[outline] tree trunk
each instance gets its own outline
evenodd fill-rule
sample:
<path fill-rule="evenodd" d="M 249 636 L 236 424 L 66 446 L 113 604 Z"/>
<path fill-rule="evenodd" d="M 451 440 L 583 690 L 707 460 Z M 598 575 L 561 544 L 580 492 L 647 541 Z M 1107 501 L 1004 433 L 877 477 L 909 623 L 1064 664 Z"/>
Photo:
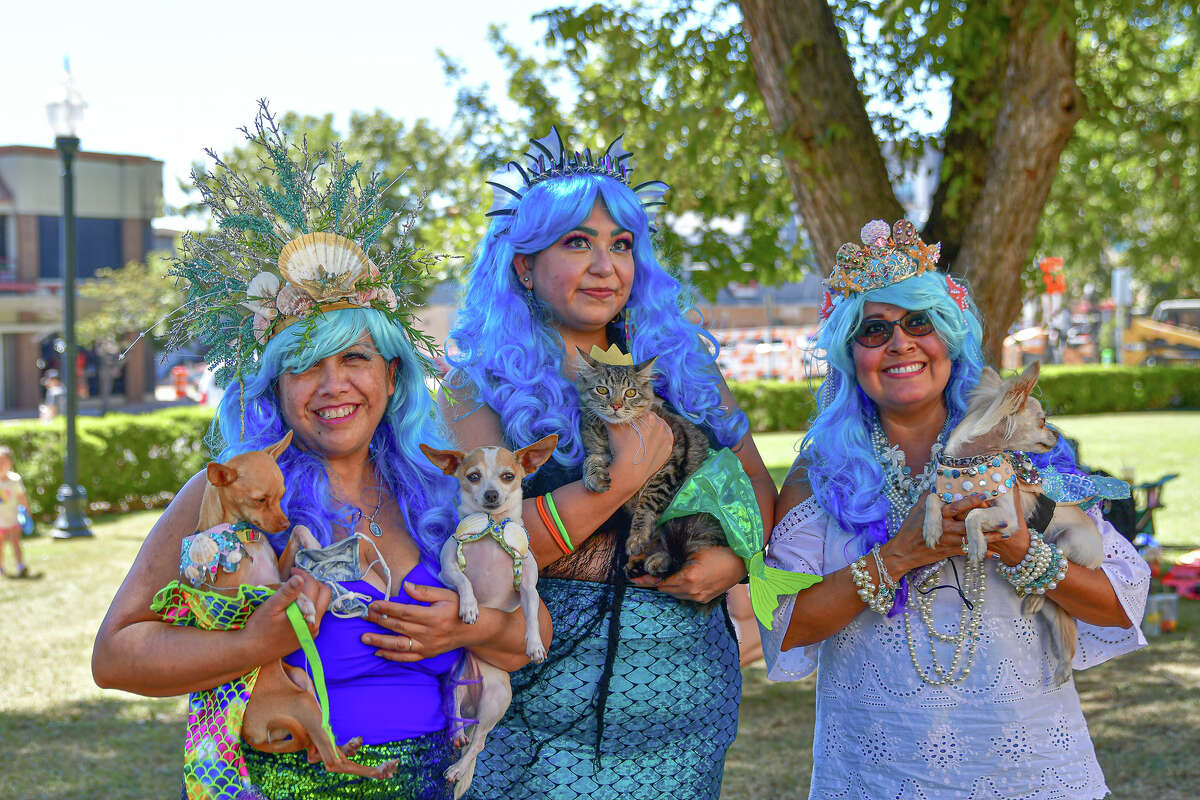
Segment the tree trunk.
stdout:
<path fill-rule="evenodd" d="M 1075 79 L 1075 30 L 1049 25 L 1047 8 L 1035 12 L 1019 2 L 1014 10 L 1007 51 L 1007 62 L 1000 89 L 1001 103 L 989 149 L 986 177 L 974 208 L 964 209 L 966 224 L 954 270 L 969 278 L 972 294 L 986 319 L 984 351 L 990 362 L 999 363 L 1003 338 L 1019 311 L 1024 291 L 1021 275 L 1029 259 L 1037 227 L 1064 148 L 1086 106 Z M 1071 10 L 1059 16 L 1069 18 Z"/>
<path fill-rule="evenodd" d="M 814 255 L 827 274 L 832 268 L 836 251 L 844 241 L 859 242 L 859 228 L 870 219 L 880 218 L 892 222 L 903 217 L 903 210 L 895 197 L 878 141 L 872 130 L 849 58 L 828 5 L 822 0 L 783 2 L 776 0 L 740 0 L 754 68 L 771 122 L 779 136 L 784 164 Z"/>
<path fill-rule="evenodd" d="M 973 80 L 956 84 L 945 142 L 944 167 L 925 232 L 927 240 L 943 243 L 943 262 L 971 281 L 972 294 L 986 319 L 984 354 L 998 365 L 1003 337 L 1019 310 L 1023 292 L 1021 277 L 1062 151 L 1083 111 L 1083 98 L 1074 80 L 1075 32 L 1050 23 L 1052 2 L 1033 10 L 1018 0 L 1005 9 L 1012 14 L 1007 42 L 977 57 L 992 63 L 994 68 L 978 70 Z M 774 128 L 779 134 L 785 167 L 818 263 L 828 272 L 840 243 L 858 240 L 859 226 L 871 219 L 897 220 L 903 216 L 847 54 L 828 5 L 821 0 L 740 0 L 757 80 Z M 959 123 L 961 117 L 972 115 L 1000 83 L 994 124 Z M 1070 20 L 1074 11 L 1068 6 L 1058 18 Z"/>

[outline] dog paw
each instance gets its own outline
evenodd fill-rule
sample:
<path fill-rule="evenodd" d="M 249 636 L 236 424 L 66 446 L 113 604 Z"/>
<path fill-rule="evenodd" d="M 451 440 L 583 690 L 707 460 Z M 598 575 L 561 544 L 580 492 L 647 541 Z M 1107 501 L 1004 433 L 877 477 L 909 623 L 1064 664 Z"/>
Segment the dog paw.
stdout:
<path fill-rule="evenodd" d="M 300 611 L 307 624 L 311 627 L 315 627 L 317 622 L 315 606 L 310 598 L 301 593 L 294 602 Z"/>
<path fill-rule="evenodd" d="M 356 754 L 363 744 L 363 740 L 361 736 L 357 736 L 352 738 L 339 748 L 345 758 L 351 758 Z"/>
<path fill-rule="evenodd" d="M 1023 599 L 1022 606 L 1022 613 L 1027 616 L 1032 616 L 1040 611 L 1045 605 L 1045 599 L 1044 595 L 1030 594 Z"/>
<path fill-rule="evenodd" d="M 607 468 L 596 466 L 585 471 L 583 478 L 584 485 L 590 491 L 598 493 L 608 492 L 611 484 L 611 476 Z"/>
<path fill-rule="evenodd" d="M 397 771 L 399 763 L 399 759 L 393 759 L 380 764 L 377 768 L 377 777 L 380 779 L 388 779 L 394 776 Z"/>
<path fill-rule="evenodd" d="M 544 661 L 546 657 L 546 651 L 540 637 L 531 640 L 527 638 L 526 645 L 526 654 L 533 663 L 540 663 Z"/>
<path fill-rule="evenodd" d="M 473 624 L 478 620 L 479 614 L 478 604 L 476 602 L 464 601 L 460 596 L 459 609 L 459 615 L 461 620 L 467 624 Z"/>
<path fill-rule="evenodd" d="M 981 563 L 985 557 L 987 548 L 986 539 L 982 536 L 974 536 L 968 535 L 967 547 L 967 554 L 968 560 L 972 563 Z"/>
<path fill-rule="evenodd" d="M 446 780 L 450 782 L 456 782 L 468 772 L 467 758 L 463 758 L 448 767 L 444 773 Z"/>

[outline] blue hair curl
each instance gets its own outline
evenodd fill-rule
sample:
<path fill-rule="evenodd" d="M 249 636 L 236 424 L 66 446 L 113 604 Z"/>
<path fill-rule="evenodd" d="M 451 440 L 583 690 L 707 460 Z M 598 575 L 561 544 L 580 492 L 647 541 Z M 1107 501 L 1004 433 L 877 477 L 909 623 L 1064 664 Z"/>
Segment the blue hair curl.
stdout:
<path fill-rule="evenodd" d="M 964 312 L 949 294 L 944 273 L 927 272 L 887 286 L 847 297 L 837 304 L 818 334 L 817 347 L 824 350 L 829 370 L 817 393 L 817 413 L 801 443 L 800 456 L 806 463 L 813 494 L 823 509 L 860 543 L 862 552 L 887 540 L 886 519 L 888 504 L 882 493 L 883 471 L 875 459 L 869 433 L 870 420 L 878 413 L 874 404 L 857 383 L 852 351 L 852 337 L 862 320 L 864 303 L 871 301 L 890 304 L 909 310 L 926 310 L 933 320 L 936 333 L 946 346 L 953 367 L 943 396 L 950 420 L 960 420 L 965 413 L 969 394 L 978 381 L 984 362 L 982 350 L 982 326 L 973 303 Z"/>
<path fill-rule="evenodd" d="M 722 408 L 715 357 L 717 342 L 687 316 L 694 311 L 680 285 L 658 262 L 652 249 L 647 216 L 637 196 L 625 185 L 604 175 L 582 174 L 543 181 L 529 188 L 513 216 L 496 218 L 477 251 L 471 276 L 450 336 L 459 352 L 446 358 L 457 371 L 455 389 L 469 382 L 479 391 L 479 399 L 499 414 L 508 447 L 524 446 L 554 432 L 560 436 L 554 458 L 563 465 L 581 464 L 584 455 L 579 433 L 578 393 L 561 372 L 564 342 L 547 320 L 547 310 L 520 285 L 512 265 L 515 254 L 539 253 L 588 218 L 599 199 L 615 221 L 633 234 L 634 280 L 624 312 L 629 349 L 637 362 L 657 355 L 655 386 L 675 409 L 695 423 L 709 427 L 722 444 L 733 446 L 750 428 L 744 414 Z"/>
<path fill-rule="evenodd" d="M 373 468 L 397 502 L 423 562 L 437 575 L 440 548 L 456 524 L 457 485 L 423 455 L 418 446 L 421 441 L 439 449 L 447 447 L 448 438 L 435 412 L 422 364 L 401 329 L 389 323 L 383 314 L 369 309 L 344 309 L 327 312 L 306 336 L 305 324 L 294 324 L 273 337 L 265 348 L 256 374 L 232 385 L 222 398 L 213 426 L 227 444 L 219 455 L 222 461 L 236 454 L 265 447 L 281 438 L 286 431 L 276 394 L 278 376 L 284 372 L 299 372 L 357 342 L 365 331 L 369 333 L 378 352 L 387 360 L 396 362 L 395 389 L 370 444 Z M 312 452 L 292 445 L 278 458 L 287 488 L 281 505 L 292 524 L 305 524 L 323 546 L 332 543 L 333 524 L 352 528 L 360 511 L 333 496 L 323 459 Z M 268 536 L 277 553 L 286 545 L 286 532 Z"/>

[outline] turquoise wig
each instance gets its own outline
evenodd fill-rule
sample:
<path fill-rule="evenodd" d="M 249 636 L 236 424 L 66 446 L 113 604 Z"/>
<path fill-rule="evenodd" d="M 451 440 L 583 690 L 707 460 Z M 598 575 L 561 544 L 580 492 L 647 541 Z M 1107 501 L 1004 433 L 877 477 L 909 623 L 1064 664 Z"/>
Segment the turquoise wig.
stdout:
<path fill-rule="evenodd" d="M 213 426 L 226 444 L 219 457 L 223 460 L 242 452 L 260 449 L 280 439 L 286 431 L 276 394 L 278 376 L 284 372 L 300 372 L 356 343 L 365 332 L 369 333 L 379 354 L 396 363 L 395 389 L 370 444 L 373 469 L 395 498 L 423 561 L 436 574 L 441 545 L 453 531 L 458 485 L 425 457 L 417 445 L 423 442 L 437 448 L 448 448 L 448 439 L 434 411 L 432 399 L 425 383 L 425 368 L 401 328 L 390 324 L 382 313 L 369 309 L 344 309 L 326 312 L 310 332 L 302 322 L 288 327 L 269 341 L 259 362 L 257 372 L 243 382 L 233 384 L 222 398 Z M 331 544 L 334 524 L 353 528 L 361 512 L 333 496 L 322 457 L 293 443 L 278 460 L 288 488 L 281 504 L 291 523 L 307 525 L 321 545 Z M 268 537 L 278 552 L 286 544 L 287 532 Z"/>
<path fill-rule="evenodd" d="M 475 386 L 482 401 L 498 413 L 508 447 L 521 447 L 553 432 L 560 436 L 554 459 L 565 465 L 581 464 L 584 454 L 579 435 L 578 395 L 574 386 L 561 375 L 564 341 L 549 321 L 549 311 L 521 286 L 512 265 L 515 255 L 541 252 L 588 218 L 596 202 L 602 202 L 613 220 L 633 234 L 634 280 L 623 317 L 627 348 L 637 362 L 657 355 L 656 389 L 684 416 L 711 429 L 722 444 L 734 446 L 749 429 L 745 415 L 722 408 L 715 357 L 717 345 L 712 337 L 688 317 L 695 311 L 686 299 L 680 283 L 659 265 L 651 246 L 647 216 L 637 196 L 621 182 L 603 175 L 583 174 L 540 181 L 525 193 L 513 215 L 496 218 L 476 254 L 471 276 L 450 337 L 459 351 L 446 359 L 457 370 L 457 381 Z"/>
<path fill-rule="evenodd" d="M 852 337 L 862 320 L 866 301 L 886 303 L 910 310 L 925 310 L 932 316 L 936 334 L 946 346 L 953 367 L 943 396 L 950 421 L 958 421 L 966 412 L 969 394 L 977 382 L 984 363 L 982 351 L 982 327 L 973 302 L 963 311 L 948 292 L 945 273 L 927 272 L 881 288 L 849 296 L 837 303 L 818 333 L 817 347 L 824 351 L 829 370 L 817 393 L 817 412 L 801 444 L 800 455 L 806 463 L 814 497 L 844 530 L 852 534 L 864 553 L 874 544 L 886 541 L 893 532 L 886 531 L 887 502 L 882 495 L 883 471 L 875 459 L 868 428 L 877 411 L 874 404 L 857 383 L 852 351 Z"/>

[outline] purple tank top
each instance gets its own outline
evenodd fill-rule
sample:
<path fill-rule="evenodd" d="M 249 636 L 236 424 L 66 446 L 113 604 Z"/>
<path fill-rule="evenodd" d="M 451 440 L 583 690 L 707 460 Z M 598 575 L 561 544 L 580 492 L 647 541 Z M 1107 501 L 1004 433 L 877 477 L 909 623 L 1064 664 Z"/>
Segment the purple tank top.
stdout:
<path fill-rule="evenodd" d="M 360 637 L 365 633 L 393 633 L 362 618 L 340 618 L 325 614 L 315 644 L 323 665 L 329 697 L 331 727 L 339 744 L 361 735 L 365 744 L 379 744 L 413 737 L 447 728 L 447 717 L 443 684 L 463 651 L 458 649 L 414 663 L 397 663 L 375 655 L 375 648 L 363 644 Z M 420 562 L 402 579 L 412 583 L 442 587 L 442 583 Z M 382 593 L 364 581 L 347 581 L 342 584 L 349 590 L 363 593 L 374 599 L 382 599 Z M 298 650 L 283 660 L 312 672 L 302 651 Z M 416 603 L 401 586 L 392 600 L 398 603 Z"/>

